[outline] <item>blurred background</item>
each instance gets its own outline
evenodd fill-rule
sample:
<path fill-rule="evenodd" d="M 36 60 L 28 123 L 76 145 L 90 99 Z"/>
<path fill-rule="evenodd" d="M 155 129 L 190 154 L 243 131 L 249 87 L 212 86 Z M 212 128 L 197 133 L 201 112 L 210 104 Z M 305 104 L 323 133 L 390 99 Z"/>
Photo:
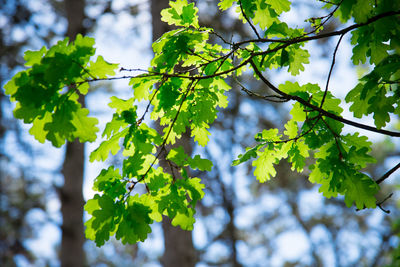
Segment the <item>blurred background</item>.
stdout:
<path fill-rule="evenodd" d="M 192 150 L 212 160 L 214 165 L 211 172 L 191 173 L 201 178 L 206 186 L 206 195 L 198 207 L 194 232 L 186 232 L 170 226 L 168 222 L 153 224 L 153 231 L 145 242 L 134 245 L 123 245 L 113 238 L 99 249 L 92 241 L 85 240 L 83 223 L 87 218 L 83 211 L 84 201 L 93 196 L 92 182 L 104 165 L 100 163 L 88 163 L 88 155 L 99 143 L 89 144 L 69 143 L 60 149 L 52 148 L 50 143 L 40 144 L 29 135 L 27 126 L 12 118 L 13 105 L 1 89 L 0 97 L 0 266 L 202 266 L 397 266 L 400 223 L 400 213 L 398 209 L 400 174 L 395 173 L 383 183 L 377 199 L 382 200 L 394 193 L 382 206 L 389 214 L 380 209 L 356 211 L 355 207 L 347 208 L 342 198 L 327 199 L 318 193 L 318 187 L 307 181 L 307 170 L 302 174 L 291 172 L 289 163 L 283 162 L 277 166 L 278 175 L 262 185 L 254 178 L 251 163 L 232 167 L 231 162 L 247 147 L 255 145 L 254 135 L 261 130 L 274 127 L 281 129 L 290 116 L 288 112 L 289 104 L 263 102 L 246 95 L 234 81 L 228 81 L 233 88 L 229 93 L 229 107 L 219 112 L 218 120 L 210 130 L 212 134 L 208 148 L 200 148 L 192 144 Z M 125 68 L 147 68 L 152 56 L 151 43 L 170 28 L 160 21 L 160 10 L 168 6 L 167 0 L 0 0 L 0 80 L 1 88 L 17 72 L 23 68 L 23 53 L 27 50 L 38 50 L 44 45 L 48 47 L 68 35 L 72 41 L 79 32 L 96 38 L 97 51 L 109 62 L 118 63 Z M 200 25 L 212 27 L 227 40 L 237 41 L 252 37 L 253 32 L 237 18 L 234 8 L 222 13 L 218 9 L 217 0 L 194 1 L 199 9 Z M 325 84 L 337 38 L 320 40 L 306 46 L 312 57 L 306 71 L 297 77 L 290 77 L 283 71 L 271 71 L 268 75 L 275 84 L 287 80 Z M 133 94 L 127 81 L 92 83 L 91 91 L 82 101 L 99 120 L 101 129 L 112 116 L 107 104 L 110 96 L 129 97 Z M 340 46 L 330 88 L 334 96 L 343 97 L 356 83 L 357 77 L 368 70 L 368 66 L 355 68 L 350 61 L 351 48 L 348 34 Z M 399 162 L 400 145 L 380 136 L 367 134 L 374 144 L 372 154 L 379 162 L 368 167 L 365 171 L 376 180 Z M 282 17 L 292 26 L 307 27 L 306 18 L 327 15 L 329 11 L 322 9 L 323 3 L 315 1 L 295 0 L 291 11 Z M 268 95 L 268 90 L 249 75 L 239 81 L 256 92 Z M 333 18 L 325 27 L 325 32 L 345 27 Z M 104 164 L 121 164 L 122 156 L 117 155 Z M 372 120 L 367 118 L 362 122 L 372 124 Z M 351 118 L 351 113 L 344 113 L 346 117 Z M 350 132 L 359 129 L 345 128 Z"/>

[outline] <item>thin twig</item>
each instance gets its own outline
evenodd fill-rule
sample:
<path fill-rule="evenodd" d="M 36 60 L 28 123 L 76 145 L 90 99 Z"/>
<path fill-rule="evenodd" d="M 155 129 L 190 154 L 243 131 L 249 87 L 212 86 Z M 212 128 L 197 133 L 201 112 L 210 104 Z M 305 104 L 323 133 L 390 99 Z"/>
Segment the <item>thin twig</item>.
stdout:
<path fill-rule="evenodd" d="M 329 72 L 328 76 L 324 93 L 323 97 L 320 104 L 320 108 L 322 108 L 328 91 L 329 89 L 329 84 L 330 80 L 333 70 L 333 68 L 335 64 L 336 54 L 338 50 L 340 43 L 344 35 L 341 35 L 336 45 L 333 55 L 332 61 Z"/>
<path fill-rule="evenodd" d="M 261 99 L 273 102 L 280 103 L 290 101 L 285 98 L 279 95 L 264 95 L 264 96 L 254 92 L 248 89 L 234 76 L 233 79 L 241 88 L 246 94 L 250 96 L 254 96 Z M 276 98 L 280 100 L 274 100 L 271 98 Z"/>
<path fill-rule="evenodd" d="M 318 25 L 314 30 L 306 34 L 307 35 L 311 34 L 318 31 L 321 27 L 322 27 L 332 18 L 334 14 L 338 9 L 342 3 L 344 1 L 342 0 L 336 5 L 336 6 L 334 10 L 328 14 L 322 17 L 317 18 L 313 18 L 314 20 L 317 19 L 326 19 Z"/>
<path fill-rule="evenodd" d="M 376 181 L 377 184 L 380 184 L 381 183 L 386 179 L 393 173 L 398 169 L 400 168 L 400 161 L 399 163 L 387 172 L 381 177 L 377 180 Z"/>
<path fill-rule="evenodd" d="M 382 210 L 382 211 L 388 214 L 390 213 L 390 210 L 384 209 L 382 206 L 383 203 L 387 201 L 387 200 L 393 196 L 393 193 L 390 193 L 386 198 L 381 201 L 375 204 Z"/>
<path fill-rule="evenodd" d="M 238 2 L 242 13 L 244 18 L 245 18 L 245 19 L 249 24 L 251 27 L 253 31 L 256 35 L 258 39 L 262 39 L 261 38 L 258 33 L 255 27 L 245 13 L 241 2 L 240 0 Z"/>
<path fill-rule="evenodd" d="M 384 212 L 388 214 L 390 213 L 390 210 L 384 209 L 382 206 L 383 203 L 387 201 L 387 200 L 393 196 L 393 193 L 390 193 L 386 198 L 381 201 L 377 202 L 376 201 L 376 206 L 378 207 Z M 358 209 L 357 207 L 356 211 L 359 211 L 367 208 L 366 207 L 364 204 L 364 207 L 362 209 Z"/>
<path fill-rule="evenodd" d="M 335 143 L 339 153 L 339 158 L 340 160 L 344 157 L 343 156 L 338 140 L 340 137 L 330 126 L 322 117 L 321 119 L 332 134 L 334 137 Z"/>
<path fill-rule="evenodd" d="M 150 100 L 147 106 L 146 107 L 145 111 L 140 119 L 139 119 L 137 124 L 139 124 L 144 120 L 145 116 L 148 112 L 151 105 L 151 104 L 160 88 L 165 82 L 167 80 L 164 75 L 162 79 L 162 80 L 159 86 L 158 85 Z"/>
<path fill-rule="evenodd" d="M 129 193 L 133 190 L 136 184 L 144 180 L 147 175 L 154 165 L 159 158 L 162 152 L 166 151 L 165 147 L 173 127 L 179 115 L 184 102 L 186 99 L 189 93 L 192 89 L 192 87 L 194 87 L 197 85 L 198 81 L 196 81 L 196 84 L 194 84 L 195 80 L 192 80 L 191 84 L 188 87 L 186 92 L 183 97 L 176 114 L 174 118 L 169 127 L 169 129 L 163 140 L 162 144 L 160 145 L 160 149 L 159 151 L 150 165 L 146 171 L 140 178 L 135 181 L 131 181 L 132 185 L 128 188 Z"/>
<path fill-rule="evenodd" d="M 215 35 L 223 41 L 221 42 L 223 42 L 228 45 L 231 46 L 232 46 L 232 43 L 227 41 L 218 33 L 213 30 L 211 31 L 210 32 L 210 33 Z"/>

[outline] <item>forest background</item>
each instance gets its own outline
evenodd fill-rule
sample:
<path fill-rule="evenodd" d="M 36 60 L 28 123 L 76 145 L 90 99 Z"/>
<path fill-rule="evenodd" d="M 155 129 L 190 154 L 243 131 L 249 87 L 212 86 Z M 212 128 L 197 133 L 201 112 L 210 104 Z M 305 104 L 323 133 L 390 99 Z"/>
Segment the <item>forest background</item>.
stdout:
<path fill-rule="evenodd" d="M 384 209 L 392 212 L 388 214 L 379 209 L 358 211 L 344 206 L 343 199 L 324 199 L 318 192 L 318 187 L 310 185 L 306 176 L 290 173 L 288 163 L 279 164 L 277 177 L 267 183 L 261 184 L 256 181 L 250 164 L 234 168 L 229 165 L 245 147 L 254 145 L 253 133 L 284 123 L 288 118 L 282 105 L 270 104 L 244 96 L 239 84 L 231 82 L 235 89 L 230 92 L 230 106 L 220 113 L 218 120 L 210 131 L 214 137 L 207 150 L 193 146 L 193 151 L 204 155 L 215 162 L 212 172 L 196 174 L 206 182 L 206 196 L 198 206 L 197 219 L 193 233 L 180 231 L 164 223 L 154 225 L 152 236 L 142 244 L 123 246 L 113 239 L 100 249 L 95 247 L 93 241 L 84 241 L 82 218 L 83 194 L 87 200 L 93 194 L 89 188 L 100 167 L 87 162 L 88 155 L 97 145 L 87 145 L 85 153 L 82 145 L 71 143 L 60 149 L 39 145 L 27 133 L 27 128 L 12 118 L 12 107 L 1 90 L 1 103 L 0 228 L 0 261 L 10 266 L 48 265 L 53 266 L 102 266 L 140 265 L 149 266 L 176 266 L 176 260 L 185 260 L 184 266 L 263 266 L 267 264 L 273 266 L 351 266 L 361 262 L 367 266 L 391 264 L 396 257 L 398 223 L 397 194 L 393 194 L 384 204 Z M 0 1 L 0 52 L 1 59 L 0 80 L 2 87 L 23 65 L 23 52 L 28 49 L 38 50 L 43 45 L 49 46 L 67 35 L 73 40 L 78 32 L 96 37 L 98 53 L 111 62 L 117 62 L 126 68 L 145 68 L 152 56 L 150 43 L 170 28 L 160 20 L 159 12 L 168 5 L 166 1 L 9 1 Z M 252 31 L 228 12 L 220 13 L 216 1 L 198 1 L 201 25 L 211 26 L 227 38 L 238 40 L 251 36 Z M 107 104 L 110 95 L 126 96 L 130 94 L 127 82 L 110 83 L 102 82 L 94 85 L 85 100 L 86 104 L 107 122 L 110 114 Z M 313 57 L 312 71 L 301 75 L 299 82 L 323 82 L 327 74 L 321 66 L 329 66 L 336 42 L 322 41 L 309 48 Z M 361 68 L 355 69 L 348 60 L 349 42 L 348 38 L 340 48 L 331 87 L 340 87 L 344 80 L 347 88 L 352 88 L 358 75 L 367 71 Z M 399 157 L 399 146 L 377 136 L 370 136 L 375 143 L 373 154 L 380 161 L 368 172 L 377 177 L 394 165 Z M 300 26 L 303 21 L 300 17 L 321 16 L 325 11 L 306 1 L 295 1 L 290 18 Z M 398 180 L 395 175 L 383 185 L 381 200 L 396 190 Z M 334 19 L 324 28 L 331 30 L 339 26 Z M 256 90 L 261 84 L 246 82 L 246 86 Z M 279 73 L 271 73 L 274 81 L 280 81 Z M 117 156 L 112 160 L 117 162 L 122 159 Z"/>

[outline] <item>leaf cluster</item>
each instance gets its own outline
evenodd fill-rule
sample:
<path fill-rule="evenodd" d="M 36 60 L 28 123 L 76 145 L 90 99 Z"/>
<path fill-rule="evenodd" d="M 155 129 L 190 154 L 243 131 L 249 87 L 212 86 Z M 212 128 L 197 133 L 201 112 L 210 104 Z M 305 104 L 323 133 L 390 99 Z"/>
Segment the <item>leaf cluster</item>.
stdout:
<path fill-rule="evenodd" d="M 320 184 L 320 192 L 327 198 L 344 195 L 346 206 L 356 205 L 359 209 L 376 207 L 375 195 L 379 190 L 378 184 L 363 171 L 367 164 L 374 163 L 374 158 L 369 155 L 372 143 L 358 133 L 343 133 L 344 124 L 399 138 L 400 133 L 383 129 L 393 118 L 399 115 L 399 69 L 400 3 L 388 0 L 335 0 L 327 2 L 328 15 L 321 18 L 306 18 L 316 30 L 309 32 L 300 28 L 292 28 L 280 18 L 282 14 L 291 10 L 290 0 L 245 0 L 239 1 L 221 0 L 219 6 L 222 11 L 234 6 L 240 19 L 249 26 L 255 38 L 234 43 L 227 41 L 210 28 L 200 26 L 195 5 L 184 0 L 170 1 L 170 8 L 161 11 L 162 20 L 177 27 L 153 42 L 154 55 L 150 67 L 144 74 L 120 77 L 129 79 L 133 90 L 132 97 L 125 99 L 112 97 L 109 106 L 115 110 L 112 119 L 107 123 L 102 135 L 104 141 L 90 154 L 90 161 L 103 161 L 121 151 L 124 158 L 121 170 L 112 166 L 103 170 L 95 180 L 93 189 L 99 193 L 86 203 L 85 210 L 93 216 L 86 223 L 86 236 L 100 246 L 113 235 L 124 243 L 133 243 L 145 240 L 151 229 L 149 225 L 155 220 L 160 222 L 163 216 L 171 217 L 173 225 L 189 230 L 193 228 L 196 203 L 204 196 L 202 180 L 188 176 L 187 168 L 210 171 L 213 163 L 199 155 L 189 156 L 182 147 L 169 148 L 189 130 L 192 138 L 201 146 L 207 146 L 210 134 L 209 129 L 215 120 L 219 109 L 228 107 L 226 92 L 231 89 L 227 82 L 230 77 L 238 78 L 249 71 L 275 94 L 261 95 L 244 87 L 246 94 L 268 101 L 292 101 L 291 118 L 285 125 L 282 133 L 277 129 L 266 129 L 255 135 L 256 146 L 247 149 L 232 164 L 236 165 L 252 160 L 255 178 L 264 183 L 276 175 L 275 165 L 285 159 L 290 163 L 292 170 L 299 172 L 308 171 L 310 182 Z M 81 142 L 95 141 L 97 120 L 86 115 L 90 112 L 79 103 L 79 96 L 88 93 L 89 82 L 113 79 L 117 65 L 108 63 L 100 55 L 96 61 L 90 61 L 95 52 L 93 38 L 78 36 L 72 44 L 64 39 L 48 50 L 28 51 L 25 55 L 27 69 L 19 73 L 5 86 L 6 92 L 16 104 L 15 116 L 33 125 L 30 131 L 41 143 L 48 139 L 57 147 L 78 137 Z M 373 70 L 359 79 L 358 85 L 347 94 L 346 99 L 356 118 L 373 115 L 375 126 L 365 125 L 342 117 L 341 100 L 335 97 L 329 83 L 337 51 L 343 36 L 351 32 L 353 51 L 352 62 L 356 64 L 369 62 Z M 306 42 L 340 36 L 335 49 L 325 88 L 310 83 L 302 85 L 288 81 L 275 87 L 263 73 L 274 68 L 286 71 L 292 76 L 299 75 L 309 63 L 310 52 L 305 49 Z M 334 15 L 344 22 L 354 18 L 355 24 L 334 32 L 321 33 L 322 26 Z M 164 126 L 162 134 L 143 122 L 146 116 Z M 148 103 L 145 112 L 138 114 L 138 102 Z M 159 159 L 165 160 L 170 170 L 162 169 Z M 145 195 L 135 191 L 142 184 L 146 190 Z M 213 44 L 211 36 L 216 36 L 219 42 Z"/>
<path fill-rule="evenodd" d="M 95 140 L 98 120 L 94 118 L 88 117 L 89 109 L 83 108 L 79 100 L 79 94 L 84 95 L 88 93 L 89 86 L 86 81 L 88 78 L 101 79 L 115 74 L 114 70 L 118 65 L 105 62 L 100 55 L 95 62 L 90 60 L 95 53 L 94 42 L 93 38 L 78 35 L 73 43 L 69 43 L 67 38 L 59 42 L 48 50 L 44 47 L 38 51 L 27 51 L 24 57 L 26 61 L 25 66 L 31 67 L 15 75 L 12 80 L 5 85 L 5 91 L 10 97 L 11 101 L 18 102 L 14 111 L 15 117 L 32 124 L 30 132 L 41 144 L 46 140 L 51 141 L 54 146 L 59 147 L 64 144 L 66 140 L 71 141 L 78 137 L 81 142 L 91 142 Z"/>

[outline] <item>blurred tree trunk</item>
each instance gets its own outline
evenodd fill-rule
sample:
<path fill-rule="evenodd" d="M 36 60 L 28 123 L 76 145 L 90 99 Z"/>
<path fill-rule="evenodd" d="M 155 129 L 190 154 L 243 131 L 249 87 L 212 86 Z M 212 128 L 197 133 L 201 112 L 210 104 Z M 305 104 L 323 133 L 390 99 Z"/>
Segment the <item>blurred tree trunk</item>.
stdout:
<path fill-rule="evenodd" d="M 165 216 L 162 221 L 162 225 L 164 236 L 164 252 L 161 261 L 164 267 L 194 267 L 197 261 L 196 252 L 193 244 L 191 231 L 185 231 L 178 227 L 171 226 L 171 220 Z M 161 10 L 168 7 L 168 0 L 151 0 L 152 30 L 153 42 L 157 39 L 165 32 L 171 30 L 167 23 L 162 22 L 160 14 Z M 190 134 L 186 133 L 183 137 L 176 145 L 182 145 L 189 156 L 192 152 L 192 146 L 190 142 Z M 166 166 L 165 160 L 161 158 L 160 161 L 160 165 L 164 167 L 165 170 L 170 170 Z M 162 132 L 161 126 L 158 126 L 158 131 Z"/>
<path fill-rule="evenodd" d="M 66 151 L 62 172 L 64 176 L 64 184 L 60 191 L 61 210 L 63 221 L 62 228 L 62 238 L 60 256 L 60 262 L 62 267 L 79 267 L 85 265 L 85 256 L 83 248 L 84 240 L 83 215 L 83 207 L 84 203 L 82 190 L 83 184 L 84 160 L 84 145 L 76 140 L 73 142 L 67 142 Z M 66 34 L 72 42 L 78 33 L 85 34 L 85 29 L 83 25 L 85 0 L 64 0 L 68 28 Z M 82 96 L 79 100 L 82 105 L 84 105 L 84 99 Z"/>

